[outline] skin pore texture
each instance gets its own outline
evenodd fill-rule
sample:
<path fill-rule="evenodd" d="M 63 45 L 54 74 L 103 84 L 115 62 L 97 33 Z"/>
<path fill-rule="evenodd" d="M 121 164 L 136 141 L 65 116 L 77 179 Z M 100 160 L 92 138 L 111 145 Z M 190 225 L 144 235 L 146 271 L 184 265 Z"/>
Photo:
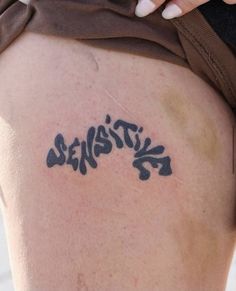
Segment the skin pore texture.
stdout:
<path fill-rule="evenodd" d="M 0 94 L 0 179 L 1 189 L 0 202 L 7 233 L 13 277 L 16 291 L 161 291 L 224 291 L 236 238 L 236 181 L 233 166 L 233 127 L 236 121 L 229 107 L 217 92 L 187 69 L 164 62 L 138 56 L 95 48 L 78 41 L 24 32 L 0 57 Z M 92 166 L 92 154 L 97 166 Z M 125 130 L 124 124 L 129 125 L 131 129 Z M 168 158 L 163 164 L 161 158 Z M 148 146 L 143 148 L 146 140 Z"/>

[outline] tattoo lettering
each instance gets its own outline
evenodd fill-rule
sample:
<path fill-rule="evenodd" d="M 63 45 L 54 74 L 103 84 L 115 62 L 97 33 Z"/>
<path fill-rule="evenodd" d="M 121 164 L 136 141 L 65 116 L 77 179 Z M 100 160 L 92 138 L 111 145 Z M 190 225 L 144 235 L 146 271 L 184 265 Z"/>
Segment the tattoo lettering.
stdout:
<path fill-rule="evenodd" d="M 162 176 L 168 176 L 172 174 L 171 159 L 169 156 L 163 156 L 165 149 L 163 145 L 158 145 L 151 148 L 151 137 L 146 137 L 142 143 L 140 136 L 143 131 L 143 127 L 140 127 L 135 124 L 119 119 L 112 124 L 111 116 L 107 114 L 105 121 L 105 126 L 100 124 L 97 128 L 93 127 L 89 128 L 86 139 L 81 141 L 76 136 L 73 142 L 68 147 L 66 144 L 63 136 L 60 132 L 55 138 L 54 144 L 55 148 L 51 148 L 48 153 L 46 162 L 49 168 L 53 167 L 57 165 L 61 166 L 65 164 L 72 166 L 73 170 L 79 172 L 83 175 L 87 175 L 87 167 L 97 168 L 97 164 L 96 159 L 102 154 L 109 154 L 114 146 L 120 149 L 126 146 L 129 148 L 134 150 L 134 160 L 132 164 L 139 172 L 139 179 L 144 181 L 149 179 L 151 174 L 145 164 L 149 164 L 152 168 L 159 169 L 158 174 Z"/>

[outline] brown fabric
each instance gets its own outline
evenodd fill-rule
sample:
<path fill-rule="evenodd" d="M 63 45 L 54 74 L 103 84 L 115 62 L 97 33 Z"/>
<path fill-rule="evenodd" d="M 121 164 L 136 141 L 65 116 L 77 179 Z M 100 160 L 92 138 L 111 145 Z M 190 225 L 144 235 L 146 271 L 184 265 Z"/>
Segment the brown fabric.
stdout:
<path fill-rule="evenodd" d="M 30 4 L 26 5 L 16 0 L 0 0 L 0 54 L 16 38 L 25 30 L 33 32 L 81 40 L 91 45 L 142 55 L 151 58 L 155 58 L 170 62 L 190 69 L 217 89 L 236 112 L 236 59 L 231 51 L 216 34 L 205 20 L 203 16 L 196 10 L 178 19 L 170 21 L 164 20 L 161 16 L 162 8 L 145 18 L 138 18 L 133 14 L 138 0 L 31 0 Z"/>

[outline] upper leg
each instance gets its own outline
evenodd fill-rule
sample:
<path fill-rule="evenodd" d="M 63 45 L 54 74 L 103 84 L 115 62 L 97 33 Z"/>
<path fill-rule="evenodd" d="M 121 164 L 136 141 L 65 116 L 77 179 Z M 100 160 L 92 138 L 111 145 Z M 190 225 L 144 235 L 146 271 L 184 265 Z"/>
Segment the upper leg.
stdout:
<path fill-rule="evenodd" d="M 86 286 L 92 290 L 153 290 L 158 287 L 163 290 L 172 290 L 177 285 L 183 290 L 206 288 L 214 290 L 223 286 L 225 273 L 221 277 L 216 275 L 227 269 L 234 242 L 235 178 L 232 172 L 232 127 L 235 121 L 227 105 L 210 87 L 187 70 L 164 62 L 89 47 L 79 42 L 25 33 L 0 57 L 0 85 L 1 89 L 0 130 L 1 165 L 0 176 L 2 191 L 2 207 L 7 226 L 14 277 L 18 290 L 85 290 Z M 75 172 L 69 160 L 69 148 L 77 136 L 80 141 L 86 140 L 89 128 L 104 125 L 107 131 L 119 119 L 143 128 L 139 135 L 142 146 L 145 138 L 150 137 L 152 147 L 158 145 L 164 146 L 164 152 L 161 156 L 170 157 L 172 173 L 160 175 L 160 163 L 157 169 L 145 164 L 151 175 L 146 181 L 139 178 L 140 171 L 134 165 L 135 156 L 134 148 L 128 145 L 121 128 L 117 131 L 123 138 L 124 148 L 118 147 L 110 134 L 107 139 L 113 144 L 108 153 L 95 158 L 96 168 L 87 165 L 87 175 L 77 166 Z M 54 161 L 47 163 L 48 153 L 52 147 L 60 158 L 62 164 L 51 167 Z M 56 149 L 54 139 L 59 133 L 63 136 L 65 145 L 60 144 L 61 154 Z M 81 157 L 81 145 L 76 145 L 74 157 Z M 109 114 L 112 122 L 106 125 L 105 118 Z M 168 271 L 172 279 L 166 276 Z"/>

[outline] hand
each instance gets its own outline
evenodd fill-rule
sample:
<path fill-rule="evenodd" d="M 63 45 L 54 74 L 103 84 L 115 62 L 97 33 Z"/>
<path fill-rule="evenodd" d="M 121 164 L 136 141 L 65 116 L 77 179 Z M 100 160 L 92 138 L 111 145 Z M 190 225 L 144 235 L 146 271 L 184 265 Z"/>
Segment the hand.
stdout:
<path fill-rule="evenodd" d="M 170 19 L 181 16 L 187 13 L 201 5 L 209 1 L 207 0 L 171 0 L 166 6 L 166 7 L 162 13 L 162 17 L 166 19 Z M 146 16 L 153 12 L 157 9 L 165 2 L 167 1 L 164 0 L 139 0 L 138 4 L 137 4 L 135 12 L 136 16 L 141 17 L 142 17 Z M 224 0 L 225 3 L 230 4 L 236 4 L 236 0 Z"/>

